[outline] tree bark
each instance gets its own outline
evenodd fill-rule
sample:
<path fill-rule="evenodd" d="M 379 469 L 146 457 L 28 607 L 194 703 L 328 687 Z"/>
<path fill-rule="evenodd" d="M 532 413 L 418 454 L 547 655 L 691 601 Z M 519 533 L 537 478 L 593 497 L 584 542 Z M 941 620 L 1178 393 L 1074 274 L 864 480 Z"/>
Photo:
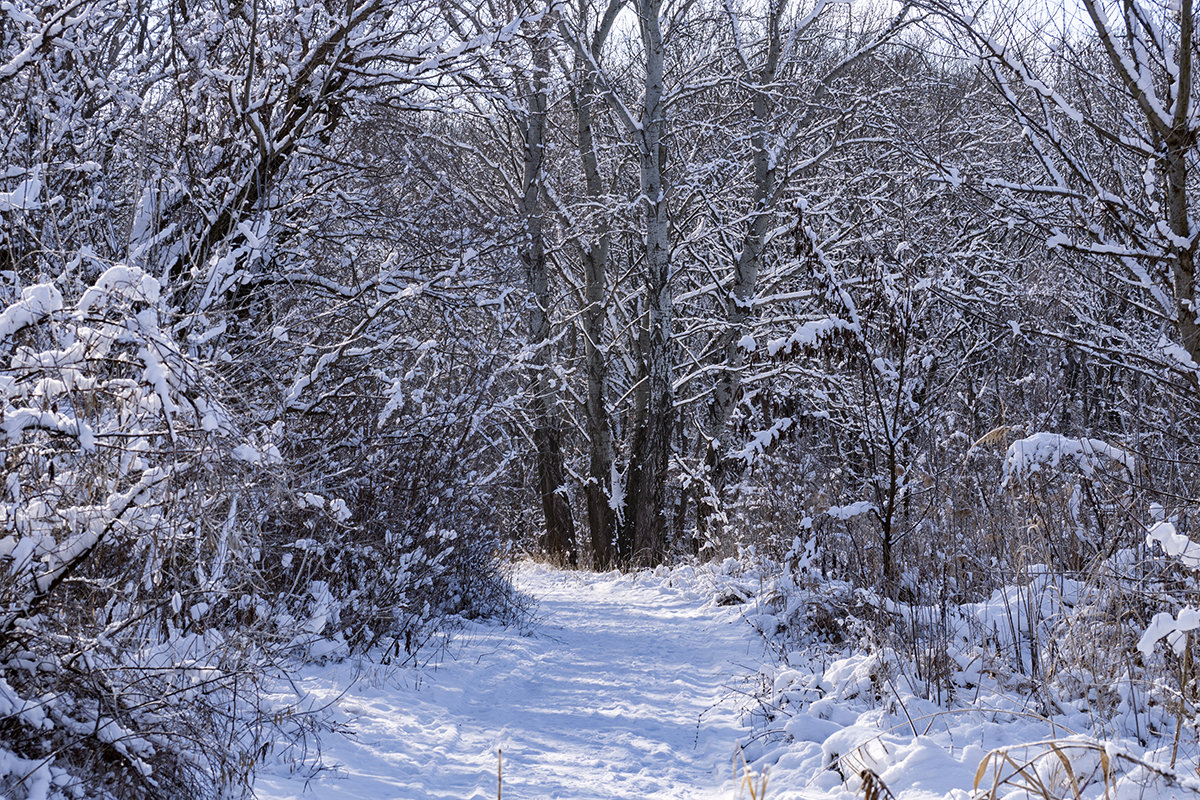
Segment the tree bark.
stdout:
<path fill-rule="evenodd" d="M 644 296 L 642 329 L 639 336 L 641 373 L 626 497 L 621 539 L 632 540 L 632 562 L 645 567 L 663 562 L 667 551 L 666 489 L 671 438 L 674 422 L 671 348 L 673 303 L 670 279 L 670 234 L 668 192 L 666 181 L 666 112 L 664 102 L 664 51 L 661 21 L 663 0 L 638 0 L 639 26 L 645 52 L 646 70 L 642 111 L 637 136 L 643 226 Z"/>
<path fill-rule="evenodd" d="M 533 74 L 526 91 L 527 118 L 524 127 L 524 145 L 520 214 L 526 230 L 520 256 L 526 269 L 533 301 L 530 314 L 529 342 L 534 354 L 530 372 L 534 440 L 538 463 L 538 487 L 544 518 L 543 545 L 552 558 L 573 566 L 577 565 L 574 522 L 565 494 L 566 486 L 561 443 L 561 414 L 558 398 L 561 388 L 552 368 L 550 356 L 550 319 L 548 311 L 552 304 L 541 197 L 546 115 L 547 111 L 546 78 L 549 71 L 549 34 L 550 15 L 546 15 L 533 41 Z"/>
<path fill-rule="evenodd" d="M 778 72 L 781 48 L 780 21 L 788 0 L 771 0 L 767 19 L 767 51 L 762 67 L 751 80 L 753 130 L 752 137 L 754 180 L 751 208 L 741 250 L 735 265 L 734 282 L 726 302 L 725 329 L 718 341 L 715 354 L 723 360 L 723 368 L 717 377 L 712 400 L 708 410 L 707 452 L 706 456 L 711 490 L 698 499 L 698 526 L 702 535 L 714 536 L 719 533 L 723 497 L 728 483 L 730 467 L 725 456 L 728 446 L 724 439 L 740 392 L 743 349 L 738 343 L 753 312 L 753 301 L 776 194 L 776 176 L 775 161 L 768 138 L 774 106 L 770 93 Z"/>
<path fill-rule="evenodd" d="M 607 273 L 611 235 L 607 220 L 600 220 L 601 230 L 592 242 L 577 241 L 585 277 L 583 320 L 586 381 L 585 411 L 589 446 L 589 472 L 585 491 L 594 568 L 602 571 L 614 566 L 615 515 L 611 500 L 614 463 L 612 433 L 607 394 L 607 350 L 605 337 Z M 593 133 L 593 105 L 597 91 L 591 69 L 584 69 L 580 78 L 580 88 L 576 96 L 576 114 L 579 148 L 589 200 L 600 201 L 603 191 Z"/>
<path fill-rule="evenodd" d="M 584 306 L 581 317 L 584 340 L 586 389 L 585 412 L 589 454 L 588 473 L 585 490 L 593 567 L 599 570 L 611 569 L 622 560 L 618 549 L 616 525 L 617 515 L 613 501 L 616 476 L 611 414 L 608 404 L 608 345 L 606 327 L 608 265 L 612 237 L 610 218 L 600 212 L 594 215 L 591 231 L 576 230 L 574 240 L 584 271 Z M 596 103 L 602 96 L 597 67 L 607 37 L 625 0 L 610 0 L 589 42 L 583 44 L 559 21 L 564 38 L 574 41 L 576 48 L 575 84 L 572 95 L 576 121 L 578 147 L 588 200 L 594 210 L 602 207 L 605 194 L 594 132 Z M 581 3 L 578 13 L 581 26 L 586 18 L 586 5 Z"/>

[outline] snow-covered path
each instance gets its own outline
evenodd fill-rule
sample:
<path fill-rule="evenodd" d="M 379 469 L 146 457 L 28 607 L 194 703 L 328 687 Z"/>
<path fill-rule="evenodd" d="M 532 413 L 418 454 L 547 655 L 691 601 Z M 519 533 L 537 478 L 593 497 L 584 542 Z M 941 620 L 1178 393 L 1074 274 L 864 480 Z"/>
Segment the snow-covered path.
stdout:
<path fill-rule="evenodd" d="M 504 800 L 624 800 L 732 798 L 732 768 L 739 737 L 746 733 L 737 720 L 737 700 L 730 688 L 756 646 L 737 612 L 705 605 L 703 596 L 647 574 L 625 576 L 562 572 L 528 565 L 517 572 L 517 586 L 537 600 L 536 624 L 526 630 L 479 627 L 458 641 L 440 667 L 420 672 L 372 667 L 357 679 L 349 665 L 312 669 L 299 679 L 314 696 L 335 704 L 335 718 L 354 727 L 355 737 L 327 736 L 324 743 L 325 761 L 341 765 L 306 782 L 298 776 L 264 775 L 256 785 L 259 798 L 362 798 L 366 800 L 437 798 L 472 800 L 496 797 L 497 748 L 503 748 Z"/>

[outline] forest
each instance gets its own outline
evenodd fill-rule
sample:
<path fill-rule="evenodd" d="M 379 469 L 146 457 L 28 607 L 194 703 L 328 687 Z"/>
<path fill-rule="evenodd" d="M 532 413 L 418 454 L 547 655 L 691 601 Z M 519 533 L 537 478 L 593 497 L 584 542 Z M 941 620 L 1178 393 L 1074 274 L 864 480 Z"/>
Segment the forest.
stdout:
<path fill-rule="evenodd" d="M 270 707 L 264 687 L 293 665 L 368 653 L 385 664 L 424 665 L 463 620 L 510 620 L 523 612 L 508 566 L 521 558 L 599 572 L 734 562 L 770 572 L 771 639 L 782 653 L 805 637 L 893 655 L 926 698 L 959 694 L 957 654 L 987 651 L 1044 715 L 1072 696 L 1136 729 L 1144 747 L 1165 736 L 1175 789 L 1196 784 L 1200 540 L 1194 541 L 1200 483 L 1200 107 L 1193 62 L 1200 54 L 1193 0 L 1084 0 L 1059 6 L 1020 0 L 8 0 L 0 5 L 0 436 L 0 797 L 199 798 L 245 793 L 277 742 L 315 742 L 322 722 L 299 707 Z M 960 643 L 956 614 L 999 593 L 1014 599 L 1003 624 L 975 625 Z"/>

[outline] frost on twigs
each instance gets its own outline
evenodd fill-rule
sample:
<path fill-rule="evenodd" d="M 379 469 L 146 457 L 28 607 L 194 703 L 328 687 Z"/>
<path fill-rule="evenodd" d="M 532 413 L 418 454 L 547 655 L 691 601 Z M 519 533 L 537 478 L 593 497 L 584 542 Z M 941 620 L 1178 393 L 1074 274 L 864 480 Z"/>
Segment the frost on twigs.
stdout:
<path fill-rule="evenodd" d="M 265 739 L 253 706 L 233 703 L 252 688 L 265 650 L 250 644 L 261 625 L 251 589 L 255 583 L 254 545 L 237 502 L 246 480 L 228 450 L 237 443 L 228 427 L 204 422 L 228 417 L 210 391 L 204 371 L 189 361 L 159 324 L 159 282 L 138 268 L 112 266 L 72 305 L 55 284 L 34 285 L 0 313 L 0 442 L 5 464 L 0 523 L 0 796 L 205 797 L 244 782 Z M 239 630 L 222 623 L 237 614 Z"/>

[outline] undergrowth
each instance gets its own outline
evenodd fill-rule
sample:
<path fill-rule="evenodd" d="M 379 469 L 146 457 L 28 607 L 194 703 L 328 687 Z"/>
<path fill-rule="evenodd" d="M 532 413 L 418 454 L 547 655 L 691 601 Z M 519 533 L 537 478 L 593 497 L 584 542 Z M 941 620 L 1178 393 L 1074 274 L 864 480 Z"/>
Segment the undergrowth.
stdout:
<path fill-rule="evenodd" d="M 1139 638 L 1155 608 L 1180 589 L 1177 571 L 1133 548 L 1116 551 L 1084 575 L 1071 576 L 1030 564 L 1013 582 L 971 601 L 928 603 L 890 599 L 877 592 L 825 577 L 809 567 L 818 556 L 799 541 L 785 559 L 772 561 L 748 550 L 726 564 L 715 602 L 738 606 L 774 658 L 752 679 L 747 759 L 763 767 L 790 752 L 820 753 L 821 764 L 847 792 L 871 794 L 872 781 L 917 747 L 940 747 L 975 772 L 974 786 L 964 779 L 959 789 L 974 798 L 1027 797 L 1068 798 L 1200 795 L 1200 738 L 1196 715 L 1195 641 L 1189 634 L 1180 650 L 1160 646 L 1149 655 L 1138 651 Z M 987 730 L 1007 738 L 989 750 L 971 754 L 961 748 Z"/>

